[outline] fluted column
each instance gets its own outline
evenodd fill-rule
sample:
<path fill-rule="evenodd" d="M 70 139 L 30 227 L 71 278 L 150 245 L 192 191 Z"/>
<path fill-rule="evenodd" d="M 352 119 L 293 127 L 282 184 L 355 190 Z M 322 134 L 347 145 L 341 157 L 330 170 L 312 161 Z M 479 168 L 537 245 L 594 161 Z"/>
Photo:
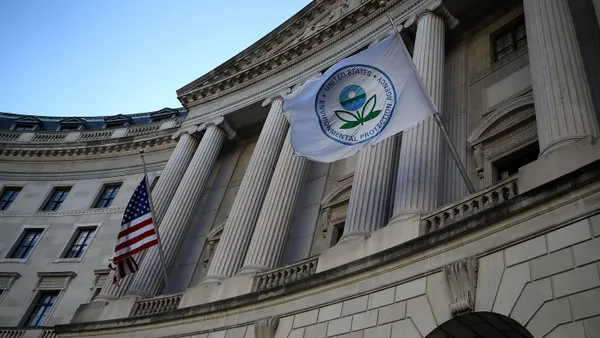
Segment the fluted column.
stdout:
<path fill-rule="evenodd" d="M 183 177 L 165 214 L 160 227 L 160 238 L 164 252 L 166 269 L 169 271 L 175 259 L 176 254 L 201 195 L 209 175 L 216 160 L 226 136 L 226 130 L 230 130 L 222 118 L 213 124 L 208 125 L 200 143 Z M 154 296 L 159 293 L 164 284 L 160 263 L 160 257 L 158 247 L 156 246 L 149 249 L 140 265 L 139 270 L 135 275 L 127 294 L 144 297 Z"/>
<path fill-rule="evenodd" d="M 271 101 L 271 107 L 268 115 L 245 173 L 241 184 L 224 227 L 223 233 L 209 267 L 207 274 L 203 282 L 209 282 L 233 276 L 241 266 L 259 215 L 274 170 L 288 129 L 288 123 L 282 111 L 283 99 L 279 96 L 269 100 L 265 100 L 264 105 Z"/>
<path fill-rule="evenodd" d="M 559 147 L 589 135 L 598 136 L 598 123 L 595 117 L 590 92 L 585 74 L 583 62 L 567 0 L 525 0 L 524 5 L 530 62 L 539 145 L 541 154 L 548 153 Z"/>
<path fill-rule="evenodd" d="M 308 161 L 305 157 L 296 156 L 293 151 L 290 140 L 290 132 L 288 131 L 279 159 L 265 198 L 244 262 L 240 273 L 260 272 L 273 268 L 279 263 L 294 213 L 298 197 L 302 186 L 304 174 Z"/>
<path fill-rule="evenodd" d="M 198 146 L 198 141 L 195 137 L 191 135 L 189 130 L 183 130 L 174 136 L 178 142 L 167 163 L 162 171 L 161 176 L 153 190 L 152 194 L 154 209 L 154 216 L 159 225 L 163 217 L 192 158 Z M 108 300 L 118 298 L 125 294 L 132 279 L 129 275 L 117 286 L 112 283 L 114 275 L 112 270 L 100 294 L 96 299 L 99 300 Z M 136 259 L 141 256 L 137 254 Z"/>
<path fill-rule="evenodd" d="M 394 217 L 428 211 L 438 206 L 439 197 L 441 152 L 440 148 L 441 133 L 433 118 L 428 118 L 415 126 L 403 132 L 398 162 L 398 170 L 394 203 Z M 420 16 L 417 20 L 417 29 L 413 57 L 413 61 L 426 89 L 430 94 L 435 105 L 440 110 L 442 106 L 444 66 L 445 22 L 441 16 L 429 11 Z"/>
<path fill-rule="evenodd" d="M 393 184 L 394 167 L 395 137 L 390 137 L 373 147 L 362 149 L 358 155 L 345 226 L 342 241 L 359 236 L 363 236 L 386 225 L 389 219 Z"/>

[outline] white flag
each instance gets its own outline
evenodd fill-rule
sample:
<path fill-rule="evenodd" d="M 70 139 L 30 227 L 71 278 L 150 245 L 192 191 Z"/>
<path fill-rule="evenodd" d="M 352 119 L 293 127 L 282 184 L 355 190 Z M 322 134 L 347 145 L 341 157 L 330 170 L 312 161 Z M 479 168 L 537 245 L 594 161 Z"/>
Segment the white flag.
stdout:
<path fill-rule="evenodd" d="M 403 42 L 397 35 L 393 35 L 368 49 L 337 63 L 320 76 L 312 78 L 291 94 L 284 98 L 284 111 L 291 125 L 291 142 L 296 154 L 320 162 L 333 162 L 354 155 L 363 147 L 373 145 L 409 127 L 431 115 L 436 111 L 427 93 L 422 86 L 412 60 Z"/>

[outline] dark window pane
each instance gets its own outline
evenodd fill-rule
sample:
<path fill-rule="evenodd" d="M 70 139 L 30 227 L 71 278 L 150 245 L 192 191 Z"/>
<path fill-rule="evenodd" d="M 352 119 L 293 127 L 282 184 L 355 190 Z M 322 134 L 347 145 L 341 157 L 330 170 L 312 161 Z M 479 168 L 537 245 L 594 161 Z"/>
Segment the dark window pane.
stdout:
<path fill-rule="evenodd" d="M 77 234 L 71 245 L 64 258 L 78 258 L 82 257 L 84 253 L 92 238 L 96 228 L 89 228 L 87 229 L 80 229 Z"/>
<path fill-rule="evenodd" d="M 50 313 L 52 308 L 55 303 L 59 293 L 58 291 L 49 291 L 47 292 L 43 292 L 39 295 L 38 299 L 31 312 L 26 323 L 26 326 L 42 326 L 46 322 L 47 318 Z"/>
<path fill-rule="evenodd" d="M 11 258 L 23 259 L 28 257 L 31 252 L 40 238 L 43 231 L 42 229 L 30 229 L 25 231 L 18 244 L 14 249 L 10 257 Z"/>
<path fill-rule="evenodd" d="M 119 185 L 113 185 L 105 186 L 94 207 L 97 208 L 104 208 L 109 207 L 112 203 L 118 192 L 120 187 L 120 183 Z"/>
<path fill-rule="evenodd" d="M 497 61 L 509 55 L 510 53 L 527 44 L 526 37 L 525 23 L 521 21 L 518 25 L 514 26 L 505 32 L 501 34 L 496 36 L 493 41 L 494 53 L 494 60 Z"/>
<path fill-rule="evenodd" d="M 21 190 L 21 188 L 5 188 L 1 196 L 0 197 L 0 210 L 7 210 L 17 196 Z"/>
<path fill-rule="evenodd" d="M 43 209 L 43 210 L 50 211 L 54 211 L 58 209 L 67 196 L 70 190 L 70 186 L 65 188 L 55 188 L 46 204 Z"/>

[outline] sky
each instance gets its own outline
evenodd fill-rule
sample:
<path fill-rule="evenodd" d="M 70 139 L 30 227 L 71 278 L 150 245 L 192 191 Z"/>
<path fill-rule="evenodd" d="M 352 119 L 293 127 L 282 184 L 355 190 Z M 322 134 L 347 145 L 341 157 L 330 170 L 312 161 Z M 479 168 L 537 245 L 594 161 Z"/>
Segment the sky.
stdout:
<path fill-rule="evenodd" d="M 218 66 L 267 34 L 308 4 L 309 0 L 33 0 L 0 0 L 0 112 L 50 116 L 97 116 L 154 111 L 166 107 L 181 107 L 175 91 Z"/>

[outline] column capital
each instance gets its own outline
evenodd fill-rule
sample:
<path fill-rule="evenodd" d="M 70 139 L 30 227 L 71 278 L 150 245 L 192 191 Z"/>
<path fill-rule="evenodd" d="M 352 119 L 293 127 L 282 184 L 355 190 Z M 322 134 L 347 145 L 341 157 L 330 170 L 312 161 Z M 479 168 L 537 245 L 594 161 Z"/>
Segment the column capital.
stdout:
<path fill-rule="evenodd" d="M 215 126 L 220 128 L 226 134 L 227 138 L 231 140 L 232 139 L 236 137 L 237 133 L 225 119 L 223 116 L 219 116 L 211 121 L 204 124 L 203 123 L 202 129 L 204 130 L 211 126 Z"/>
<path fill-rule="evenodd" d="M 188 134 L 194 137 L 198 138 L 198 137 L 205 128 L 203 124 L 198 124 L 196 125 L 191 125 L 183 127 L 178 130 L 172 135 L 172 139 L 178 141 L 181 137 L 184 134 Z"/>
<path fill-rule="evenodd" d="M 288 89 L 286 90 L 285 90 L 272 96 L 268 97 L 264 99 L 261 105 L 262 107 L 266 107 L 271 104 L 275 101 L 278 100 L 282 100 L 283 102 L 283 96 L 287 94 L 289 94 L 290 90 Z"/>
<path fill-rule="evenodd" d="M 418 10 L 413 13 L 413 15 L 406 20 L 403 25 L 404 27 L 409 28 L 416 25 L 420 19 L 428 15 L 435 15 L 439 16 L 444 19 L 445 22 L 448 29 L 453 29 L 459 24 L 459 20 L 450 13 L 445 7 L 442 0 L 435 0 L 418 9 Z"/>

